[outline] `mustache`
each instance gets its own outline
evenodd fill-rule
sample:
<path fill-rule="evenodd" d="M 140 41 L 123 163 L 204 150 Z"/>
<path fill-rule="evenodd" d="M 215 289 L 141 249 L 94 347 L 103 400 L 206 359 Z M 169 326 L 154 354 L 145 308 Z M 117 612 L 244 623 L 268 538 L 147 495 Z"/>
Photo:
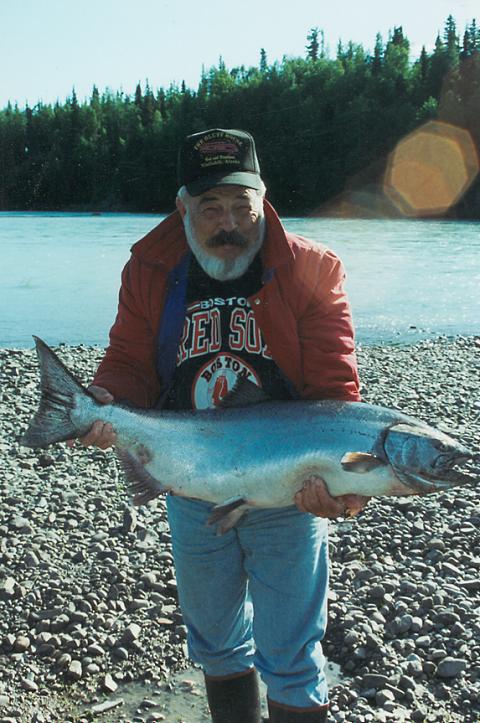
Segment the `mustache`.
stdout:
<path fill-rule="evenodd" d="M 235 231 L 228 232 L 224 231 L 220 231 L 220 232 L 206 241 L 206 245 L 210 248 L 214 248 L 226 245 L 227 244 L 244 248 L 247 246 L 248 242 L 239 232 Z"/>

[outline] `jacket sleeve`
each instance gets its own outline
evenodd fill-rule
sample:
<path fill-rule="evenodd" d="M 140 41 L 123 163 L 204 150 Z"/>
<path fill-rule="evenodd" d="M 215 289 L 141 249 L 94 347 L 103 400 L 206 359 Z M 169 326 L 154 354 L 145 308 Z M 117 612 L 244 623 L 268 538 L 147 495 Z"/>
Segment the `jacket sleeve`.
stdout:
<path fill-rule="evenodd" d="M 148 312 L 148 285 L 143 277 L 140 284 L 141 272 L 138 261 L 133 255 L 123 269 L 117 316 L 110 333 L 109 345 L 96 373 L 93 384 L 107 388 L 117 400 L 125 400 L 138 407 L 149 408 L 154 406 L 159 394 L 159 386 L 155 366 L 155 329 L 152 328 Z"/>
<path fill-rule="evenodd" d="M 334 253 L 328 250 L 311 249 L 308 260 L 309 295 L 302 314 L 298 322 L 298 326 L 302 357 L 304 385 L 302 397 L 312 399 L 338 399 L 348 401 L 360 401 L 359 382 L 354 343 L 354 333 L 350 308 L 343 284 L 345 275 L 342 263 Z"/>

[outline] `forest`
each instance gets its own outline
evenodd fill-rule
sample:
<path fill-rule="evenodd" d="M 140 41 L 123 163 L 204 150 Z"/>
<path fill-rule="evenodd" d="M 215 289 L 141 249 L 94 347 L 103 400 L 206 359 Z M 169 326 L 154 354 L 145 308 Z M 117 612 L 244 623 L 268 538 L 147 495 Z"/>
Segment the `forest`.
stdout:
<path fill-rule="evenodd" d="M 283 215 L 328 214 L 333 200 L 350 189 L 378 188 L 390 153 L 398 141 L 432 118 L 467 129 L 477 149 L 480 145 L 480 29 L 474 20 L 460 33 L 453 17 L 449 16 L 430 53 L 423 48 L 419 57 L 412 60 L 409 41 L 401 26 L 394 28 L 385 41 L 378 33 L 372 52 L 353 42 L 339 43 L 334 57 L 327 51 L 323 32 L 318 28 L 308 30 L 304 57 L 287 57 L 270 64 L 264 49 L 259 50 L 259 66 L 227 68 L 221 57 L 217 65 L 203 72 L 197 89 L 190 89 L 184 84 L 158 89 L 139 83 L 133 95 L 93 87 L 90 98 L 79 101 L 74 89 L 66 101 L 21 108 L 9 103 L 0 113 L 0 210 L 31 210 L 165 212 L 172 210 L 177 187 L 176 164 L 178 147 L 184 135 L 213 127 L 246 129 L 254 135 L 269 198 Z M 456 218 L 480 218 L 480 182 L 478 176 L 447 214 Z"/>

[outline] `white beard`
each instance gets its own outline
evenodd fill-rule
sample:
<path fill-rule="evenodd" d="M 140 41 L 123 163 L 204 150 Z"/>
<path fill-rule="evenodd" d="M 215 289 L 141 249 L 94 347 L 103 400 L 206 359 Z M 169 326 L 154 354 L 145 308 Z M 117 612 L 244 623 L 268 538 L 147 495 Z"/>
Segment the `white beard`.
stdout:
<path fill-rule="evenodd" d="M 203 249 L 198 242 L 195 231 L 191 222 L 188 209 L 183 219 L 186 238 L 190 248 L 201 267 L 207 275 L 219 281 L 227 281 L 241 277 L 246 271 L 263 244 L 265 232 L 265 216 L 259 217 L 258 228 L 258 235 L 256 241 L 250 246 L 239 256 L 233 259 L 220 259 L 210 254 Z"/>

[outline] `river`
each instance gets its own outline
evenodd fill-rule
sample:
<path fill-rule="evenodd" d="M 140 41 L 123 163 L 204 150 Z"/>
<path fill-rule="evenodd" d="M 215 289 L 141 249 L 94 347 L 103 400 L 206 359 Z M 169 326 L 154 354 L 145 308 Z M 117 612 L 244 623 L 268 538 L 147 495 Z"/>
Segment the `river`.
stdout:
<path fill-rule="evenodd" d="M 470 335 L 480 332 L 480 222 L 397 220 L 357 220 L 284 218 L 286 229 L 327 245 L 342 257 L 347 271 L 347 287 L 352 307 L 358 342 L 366 344 L 408 342 L 441 335 Z M 0 271 L 0 347 L 26 347 L 32 344 L 32 333 L 52 344 L 106 344 L 110 327 L 115 315 L 121 269 L 128 259 L 130 246 L 158 223 L 163 216 L 132 214 L 106 214 L 3 212 L 0 216 L 0 241 L 2 252 Z"/>

